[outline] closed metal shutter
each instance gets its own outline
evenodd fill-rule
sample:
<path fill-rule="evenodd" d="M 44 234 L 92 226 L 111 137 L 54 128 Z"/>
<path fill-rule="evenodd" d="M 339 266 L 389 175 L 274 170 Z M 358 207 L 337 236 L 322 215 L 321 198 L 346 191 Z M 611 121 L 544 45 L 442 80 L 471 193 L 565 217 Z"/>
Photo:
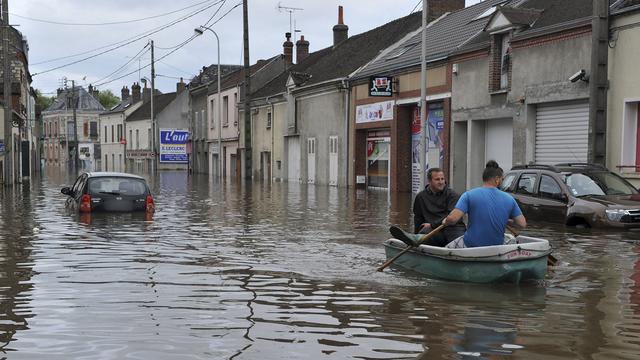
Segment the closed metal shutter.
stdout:
<path fill-rule="evenodd" d="M 583 103 L 557 103 L 546 105 L 538 105 L 537 110 L 535 148 L 535 162 L 542 164 L 554 164 L 566 162 L 587 162 L 588 146 L 589 103 Z"/>

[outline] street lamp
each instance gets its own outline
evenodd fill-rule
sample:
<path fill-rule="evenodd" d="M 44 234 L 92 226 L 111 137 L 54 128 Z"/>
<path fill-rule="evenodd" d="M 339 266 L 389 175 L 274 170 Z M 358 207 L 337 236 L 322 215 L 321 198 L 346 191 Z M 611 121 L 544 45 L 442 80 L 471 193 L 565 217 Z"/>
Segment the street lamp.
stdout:
<path fill-rule="evenodd" d="M 216 32 L 210 28 L 205 26 L 201 26 L 194 29 L 195 34 L 198 36 L 203 34 L 206 29 L 211 32 L 215 35 L 217 43 L 217 96 L 218 118 L 218 174 L 221 179 L 222 177 L 222 160 L 221 135 L 222 113 L 221 90 L 221 77 L 220 54 L 220 43 L 219 38 Z"/>

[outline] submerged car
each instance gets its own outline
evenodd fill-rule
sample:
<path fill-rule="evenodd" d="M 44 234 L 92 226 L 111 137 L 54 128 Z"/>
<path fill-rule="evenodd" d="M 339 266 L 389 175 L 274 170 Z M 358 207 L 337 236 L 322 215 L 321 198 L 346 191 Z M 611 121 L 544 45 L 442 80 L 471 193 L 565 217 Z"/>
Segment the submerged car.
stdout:
<path fill-rule="evenodd" d="M 61 193 L 68 196 L 65 204 L 69 209 L 83 213 L 100 212 L 133 212 L 138 211 L 150 213 L 155 211 L 154 201 L 145 179 L 134 174 L 111 172 L 90 172 L 79 175 L 72 187 L 65 187 L 61 189 Z"/>
<path fill-rule="evenodd" d="M 623 178 L 600 165 L 583 163 L 565 163 L 554 165 L 545 165 L 535 164 L 515 166 L 504 175 L 504 179 L 500 187 L 504 191 L 510 193 L 516 200 L 526 218 L 531 221 L 563 223 L 570 226 L 587 227 L 597 227 L 640 228 L 640 194 L 636 188 Z"/>

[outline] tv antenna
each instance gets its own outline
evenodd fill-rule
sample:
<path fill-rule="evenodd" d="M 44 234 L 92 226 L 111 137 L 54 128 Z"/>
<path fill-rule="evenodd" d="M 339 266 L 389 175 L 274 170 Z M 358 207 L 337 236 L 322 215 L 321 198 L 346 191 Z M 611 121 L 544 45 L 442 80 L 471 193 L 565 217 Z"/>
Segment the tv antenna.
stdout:
<path fill-rule="evenodd" d="M 296 32 L 300 32 L 300 30 L 296 29 L 295 12 L 298 11 L 302 11 L 305 9 L 301 8 L 283 6 L 279 1 L 277 8 L 280 12 L 284 11 L 289 13 L 290 23 L 290 32 L 293 36 L 293 41 L 295 44 L 296 40 Z"/>

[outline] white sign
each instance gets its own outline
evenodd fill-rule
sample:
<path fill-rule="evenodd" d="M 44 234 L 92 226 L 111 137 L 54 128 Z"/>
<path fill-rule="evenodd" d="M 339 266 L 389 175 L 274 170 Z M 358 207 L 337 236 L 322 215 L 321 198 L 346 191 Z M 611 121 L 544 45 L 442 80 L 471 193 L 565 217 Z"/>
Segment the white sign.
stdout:
<path fill-rule="evenodd" d="M 386 101 L 372 104 L 362 105 L 356 107 L 356 123 L 364 123 L 376 121 L 389 120 L 393 119 L 393 113 L 394 101 Z"/>

